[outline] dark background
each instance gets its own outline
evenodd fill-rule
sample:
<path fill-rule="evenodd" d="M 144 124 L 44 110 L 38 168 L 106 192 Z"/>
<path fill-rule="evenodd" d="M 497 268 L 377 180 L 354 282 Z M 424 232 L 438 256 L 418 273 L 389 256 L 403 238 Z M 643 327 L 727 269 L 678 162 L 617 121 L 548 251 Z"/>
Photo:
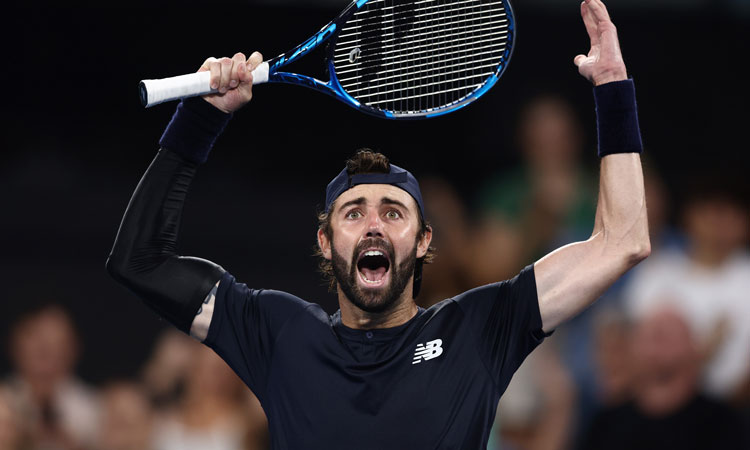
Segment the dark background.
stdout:
<path fill-rule="evenodd" d="M 72 310 L 84 344 L 80 373 L 92 382 L 134 374 L 148 354 L 155 335 L 166 325 L 107 275 L 103 266 L 129 196 L 157 149 L 157 141 L 175 106 L 167 103 L 144 111 L 137 98 L 138 80 L 194 72 L 206 57 L 261 50 L 267 58 L 292 48 L 335 16 L 346 2 L 301 2 L 280 6 L 233 1 L 198 2 L 138 1 L 106 6 L 73 2 L 64 7 L 40 4 L 8 7 L 2 32 L 5 107 L 0 168 L 0 279 L 3 288 L 0 330 L 5 345 L 10 325 L 20 312 L 36 302 L 58 301 Z M 517 114 L 524 100 L 541 91 L 559 92 L 573 100 L 587 129 L 590 166 L 596 167 L 593 103 L 589 84 L 578 75 L 572 57 L 589 49 L 577 1 L 514 1 L 519 28 L 518 46 L 507 74 L 486 96 L 455 114 L 420 122 L 393 122 L 364 115 L 324 95 L 295 86 L 269 85 L 257 87 L 253 101 L 235 117 L 195 181 L 183 222 L 181 252 L 214 260 L 251 286 L 283 289 L 335 310 L 335 299 L 322 284 L 312 255 L 316 225 L 315 215 L 324 195 L 324 187 L 355 149 L 365 146 L 380 150 L 419 177 L 436 174 L 450 181 L 470 205 L 484 178 L 517 162 L 513 137 Z M 610 0 L 609 6 L 618 29 L 628 70 L 636 79 L 647 163 L 660 171 L 676 197 L 691 179 L 707 171 L 744 171 L 749 167 L 747 66 L 750 19 L 729 2 L 691 2 L 689 9 Z M 4 344 L 0 374 L 9 368 Z M 323 62 L 315 60 L 299 68 L 314 70 Z"/>

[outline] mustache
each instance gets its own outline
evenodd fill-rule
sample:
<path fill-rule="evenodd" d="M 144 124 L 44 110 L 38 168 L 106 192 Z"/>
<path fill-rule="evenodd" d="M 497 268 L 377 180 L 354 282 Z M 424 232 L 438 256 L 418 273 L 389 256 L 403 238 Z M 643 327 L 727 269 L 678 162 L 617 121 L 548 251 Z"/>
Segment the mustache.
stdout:
<path fill-rule="evenodd" d="M 367 238 L 359 243 L 355 248 L 353 252 L 352 261 L 356 264 L 359 254 L 366 249 L 373 248 L 379 249 L 388 255 L 389 260 L 393 263 L 395 258 L 395 253 L 392 244 L 384 239 L 380 238 Z"/>

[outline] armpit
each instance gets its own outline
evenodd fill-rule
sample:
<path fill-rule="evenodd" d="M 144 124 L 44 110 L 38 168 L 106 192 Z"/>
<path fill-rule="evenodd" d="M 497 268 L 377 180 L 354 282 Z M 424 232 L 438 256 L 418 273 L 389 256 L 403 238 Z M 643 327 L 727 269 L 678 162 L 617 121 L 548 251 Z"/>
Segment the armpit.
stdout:
<path fill-rule="evenodd" d="M 197 312 L 190 329 L 190 335 L 198 341 L 203 342 L 207 336 L 214 310 L 215 300 L 220 281 L 218 281 L 207 295 Z"/>

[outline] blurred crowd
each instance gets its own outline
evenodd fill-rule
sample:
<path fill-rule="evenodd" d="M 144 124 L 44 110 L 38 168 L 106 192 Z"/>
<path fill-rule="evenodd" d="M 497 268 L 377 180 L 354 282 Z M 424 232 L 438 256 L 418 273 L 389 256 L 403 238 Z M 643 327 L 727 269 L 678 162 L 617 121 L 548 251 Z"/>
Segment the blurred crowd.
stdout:
<path fill-rule="evenodd" d="M 59 305 L 49 304 L 34 308 L 20 317 L 13 327 L 9 344 L 14 370 L 0 386 L 0 450 L 181 450 L 201 449 L 232 450 L 258 450 L 267 448 L 267 423 L 259 402 L 232 371 L 213 351 L 175 330 L 167 330 L 155 344 L 153 353 L 137 379 L 113 380 L 97 389 L 85 383 L 74 374 L 78 346 L 76 333 L 69 315 Z"/>
<path fill-rule="evenodd" d="M 619 281 L 595 305 L 554 332 L 521 366 L 499 404 L 496 425 L 488 447 L 493 450 L 618 449 L 750 449 L 750 252 L 750 210 L 747 203 L 746 183 L 727 174 L 702 173 L 681 181 L 679 190 L 664 181 L 651 160 L 643 162 L 653 255 Z M 0 383 L 0 449 L 80 450 L 267 449 L 267 423 L 259 402 L 217 355 L 176 330 L 166 331 L 153 346 L 153 352 L 138 376 L 95 387 L 84 382 L 74 373 L 80 348 L 72 316 L 58 304 L 50 303 L 30 309 L 15 319 L 6 344 L 12 369 Z M 575 110 L 561 96 L 543 95 L 530 101 L 519 118 L 516 141 L 518 164 L 484 181 L 475 199 L 464 199 L 452 184 L 436 176 L 420 180 L 428 216 L 435 230 L 436 263 L 426 267 L 419 303 L 425 307 L 473 287 L 507 278 L 548 252 L 567 243 L 588 238 L 592 230 L 597 198 L 597 168 Z"/>

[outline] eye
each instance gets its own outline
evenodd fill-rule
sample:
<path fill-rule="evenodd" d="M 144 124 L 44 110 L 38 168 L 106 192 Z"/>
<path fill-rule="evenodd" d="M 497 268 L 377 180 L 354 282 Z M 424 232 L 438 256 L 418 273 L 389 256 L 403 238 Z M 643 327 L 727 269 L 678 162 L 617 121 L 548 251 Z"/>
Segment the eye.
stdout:
<path fill-rule="evenodd" d="M 345 217 L 348 219 L 353 220 L 358 219 L 362 217 L 362 215 L 361 211 L 355 209 L 355 210 L 350 211 L 347 213 Z"/>
<path fill-rule="evenodd" d="M 390 211 L 386 212 L 386 218 L 393 220 L 398 219 L 401 217 L 399 211 L 395 210 L 388 210 Z"/>

